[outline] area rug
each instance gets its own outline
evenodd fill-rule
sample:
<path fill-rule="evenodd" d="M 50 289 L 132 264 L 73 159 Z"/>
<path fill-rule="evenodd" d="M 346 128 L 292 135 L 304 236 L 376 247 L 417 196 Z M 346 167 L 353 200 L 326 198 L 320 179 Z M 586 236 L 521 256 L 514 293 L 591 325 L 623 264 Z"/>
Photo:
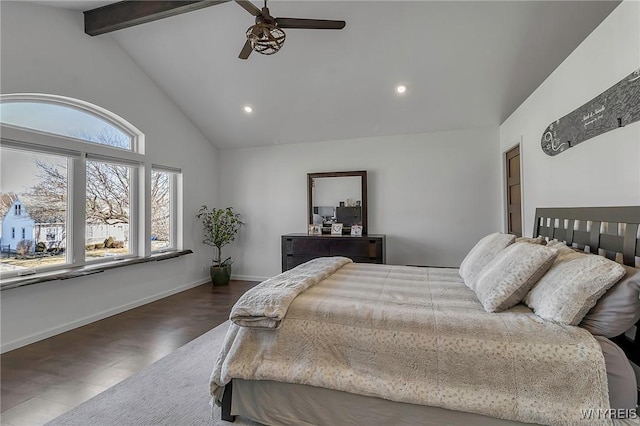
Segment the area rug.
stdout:
<path fill-rule="evenodd" d="M 217 406 L 212 410 L 209 404 L 209 378 L 217 355 L 222 344 L 229 325 L 228 321 L 183 346 L 150 366 L 48 423 L 47 426 L 148 426 L 155 425 L 188 426 L 256 425 L 258 424 L 238 417 L 234 423 L 220 421 L 220 410 Z"/>

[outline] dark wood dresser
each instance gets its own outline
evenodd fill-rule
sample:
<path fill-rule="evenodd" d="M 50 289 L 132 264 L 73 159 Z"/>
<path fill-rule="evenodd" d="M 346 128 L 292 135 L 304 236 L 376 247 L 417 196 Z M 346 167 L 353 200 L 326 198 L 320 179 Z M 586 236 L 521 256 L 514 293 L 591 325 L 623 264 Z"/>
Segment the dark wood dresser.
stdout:
<path fill-rule="evenodd" d="M 283 272 L 312 259 L 327 256 L 343 256 L 351 258 L 354 262 L 365 263 L 385 263 L 385 235 L 367 235 L 359 237 L 347 235 L 311 235 L 300 233 L 302 234 L 288 234 L 281 237 L 282 270 Z"/>

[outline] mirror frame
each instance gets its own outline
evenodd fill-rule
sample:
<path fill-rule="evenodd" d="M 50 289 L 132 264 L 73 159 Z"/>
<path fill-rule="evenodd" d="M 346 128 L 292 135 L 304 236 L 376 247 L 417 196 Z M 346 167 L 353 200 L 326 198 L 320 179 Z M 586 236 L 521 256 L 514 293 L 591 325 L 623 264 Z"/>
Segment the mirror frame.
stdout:
<path fill-rule="evenodd" d="M 307 174 L 308 191 L 308 207 L 307 224 L 313 223 L 313 180 L 318 178 L 339 177 L 361 177 L 361 203 L 362 225 L 362 236 L 367 235 L 368 231 L 367 197 L 367 171 L 343 171 L 341 172 L 332 172 L 310 173 Z"/>

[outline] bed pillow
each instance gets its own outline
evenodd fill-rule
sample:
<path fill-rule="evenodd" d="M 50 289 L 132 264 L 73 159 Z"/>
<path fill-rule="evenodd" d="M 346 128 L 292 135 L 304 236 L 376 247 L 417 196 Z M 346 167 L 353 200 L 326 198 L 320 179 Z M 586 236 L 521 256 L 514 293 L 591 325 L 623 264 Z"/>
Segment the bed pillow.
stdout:
<path fill-rule="evenodd" d="M 475 293 L 487 312 L 498 312 L 503 311 L 519 303 L 551 266 L 558 254 L 557 250 L 540 245 L 526 242 L 516 242 L 498 253 L 479 273 L 475 282 Z"/>
<path fill-rule="evenodd" d="M 465 283 L 469 288 L 474 289 L 474 282 L 475 278 L 485 265 L 489 263 L 499 252 L 514 242 L 516 237 L 513 235 L 498 233 L 493 233 L 482 238 L 471 250 L 464 259 L 460 265 L 459 272 Z"/>
<path fill-rule="evenodd" d="M 552 240 L 548 242 L 547 242 L 546 246 L 560 250 L 559 256 L 560 255 L 564 252 L 570 252 L 575 251 L 572 247 L 568 246 L 565 242 L 557 240 Z"/>
<path fill-rule="evenodd" d="M 583 319 L 580 326 L 586 329 L 595 335 L 610 337 L 614 337 L 623 333 L 632 327 L 640 318 L 640 269 L 622 265 L 626 272 L 625 277 L 609 289 Z"/>
<path fill-rule="evenodd" d="M 609 393 L 610 407 L 613 409 L 635 409 L 637 405 L 637 387 L 636 376 L 633 368 L 630 364 L 623 350 L 614 343 L 604 337 L 596 336 L 595 338 L 599 344 L 604 355 Z"/>
<path fill-rule="evenodd" d="M 575 252 L 571 250 L 567 252 L 560 252 L 557 258 L 551 267 L 526 296 L 524 302 L 540 317 L 557 323 L 569 325 L 578 325 L 590 309 L 595 305 L 599 298 L 625 274 L 625 270 L 620 264 L 600 256 Z"/>
<path fill-rule="evenodd" d="M 521 242 L 527 242 L 533 244 L 546 245 L 547 243 L 545 237 L 541 236 L 539 236 L 534 238 L 526 237 L 520 237 L 516 238 L 515 243 Z"/>

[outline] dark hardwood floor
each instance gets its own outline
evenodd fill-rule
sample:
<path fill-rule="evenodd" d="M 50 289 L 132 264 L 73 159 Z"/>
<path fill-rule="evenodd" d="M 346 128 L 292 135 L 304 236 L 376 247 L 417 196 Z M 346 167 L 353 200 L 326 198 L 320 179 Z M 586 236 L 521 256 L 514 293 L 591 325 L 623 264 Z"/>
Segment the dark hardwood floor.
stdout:
<path fill-rule="evenodd" d="M 214 287 L 210 284 L 203 285 L 12 351 L 0 355 L 1 409 L 1 426 L 36 426 L 44 424 L 74 407 L 139 371 L 183 345 L 227 320 L 232 306 L 243 293 L 258 283 L 245 281 L 233 281 L 227 286 Z"/>

